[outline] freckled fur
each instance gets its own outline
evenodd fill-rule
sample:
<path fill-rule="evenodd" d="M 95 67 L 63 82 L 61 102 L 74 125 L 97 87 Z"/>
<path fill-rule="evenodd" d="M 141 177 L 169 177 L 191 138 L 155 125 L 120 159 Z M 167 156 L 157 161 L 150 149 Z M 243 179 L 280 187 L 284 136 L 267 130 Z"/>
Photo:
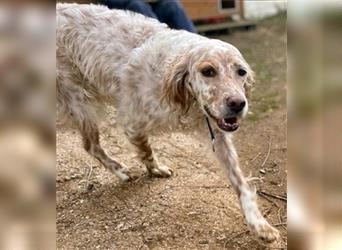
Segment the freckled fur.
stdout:
<path fill-rule="evenodd" d="M 254 81 L 252 71 L 238 50 L 230 44 L 214 39 L 210 39 L 184 31 L 171 30 L 165 25 L 141 15 L 120 10 L 110 10 L 102 5 L 57 4 L 56 57 L 57 57 L 57 103 L 59 118 L 63 117 L 74 122 L 82 135 L 85 149 L 111 171 L 124 181 L 131 178 L 129 170 L 122 164 L 110 158 L 100 146 L 99 134 L 97 125 L 98 115 L 106 104 L 114 105 L 117 110 L 118 124 L 122 126 L 129 140 L 135 147 L 141 160 L 146 166 L 151 175 L 169 178 L 172 172 L 166 166 L 160 166 L 154 155 L 148 139 L 149 135 L 173 130 L 181 126 L 198 129 L 198 125 L 204 122 L 205 112 L 204 105 L 209 107 L 215 117 L 224 117 L 226 110 L 226 99 L 231 96 L 239 96 L 247 101 L 246 97 Z M 239 166 L 238 157 L 232 142 L 231 134 L 223 133 L 213 121 L 216 136 L 215 147 L 217 156 L 227 173 L 234 189 L 239 197 L 242 211 L 252 232 L 265 243 L 274 243 L 279 237 L 278 231 L 269 225 L 259 212 L 254 193 L 244 178 Z M 201 68 L 208 65 L 214 67 L 218 75 L 210 79 L 201 74 Z M 237 76 L 238 67 L 242 67 L 248 72 L 245 77 Z"/>

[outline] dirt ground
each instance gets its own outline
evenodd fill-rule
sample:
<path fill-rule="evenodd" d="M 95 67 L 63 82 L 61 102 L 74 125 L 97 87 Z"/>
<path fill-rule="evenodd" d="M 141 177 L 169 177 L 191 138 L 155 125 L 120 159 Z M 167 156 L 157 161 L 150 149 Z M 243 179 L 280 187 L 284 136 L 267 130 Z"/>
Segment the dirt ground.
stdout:
<path fill-rule="evenodd" d="M 153 147 L 160 162 L 172 168 L 175 174 L 170 179 L 154 179 L 148 177 L 122 133 L 118 133 L 115 122 L 115 112 L 109 109 L 105 120 L 101 125 L 102 144 L 108 153 L 127 165 L 140 167 L 142 176 L 138 181 L 130 183 L 120 183 L 117 178 L 106 171 L 100 164 L 85 153 L 81 146 L 81 139 L 76 131 L 58 128 L 57 139 L 57 249 L 245 249 L 266 249 L 255 241 L 248 231 L 239 207 L 238 200 L 223 171 L 212 154 L 205 140 L 201 143 L 194 140 L 190 134 L 185 135 L 177 133 L 152 138 Z M 258 189 L 270 194 L 286 197 L 286 156 L 287 152 L 286 133 L 286 15 L 280 15 L 260 22 L 255 30 L 235 32 L 229 35 L 221 35 L 216 38 L 230 42 L 239 48 L 256 73 L 257 81 L 250 106 L 251 113 L 236 133 L 235 140 L 244 174 L 262 179 L 250 182 Z M 281 231 L 283 239 L 286 240 L 286 201 L 269 196 L 258 196 L 258 202 L 262 211 L 269 221 Z"/>

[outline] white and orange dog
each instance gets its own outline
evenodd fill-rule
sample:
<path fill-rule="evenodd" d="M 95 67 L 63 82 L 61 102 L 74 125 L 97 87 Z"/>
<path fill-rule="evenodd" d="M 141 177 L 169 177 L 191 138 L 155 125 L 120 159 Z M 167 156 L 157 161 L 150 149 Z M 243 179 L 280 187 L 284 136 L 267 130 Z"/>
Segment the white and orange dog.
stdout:
<path fill-rule="evenodd" d="M 172 173 L 169 168 L 159 165 L 148 142 L 148 136 L 157 131 L 175 128 L 180 124 L 193 125 L 208 118 L 213 127 L 215 154 L 228 173 L 229 179 L 239 198 L 243 214 L 251 231 L 264 243 L 269 245 L 279 241 L 279 232 L 268 223 L 258 209 L 255 192 L 250 188 L 240 169 L 237 154 L 232 142 L 232 134 L 239 126 L 239 120 L 245 116 L 248 108 L 247 93 L 253 83 L 253 73 L 241 54 L 234 46 L 218 40 L 210 39 L 188 32 L 169 29 L 166 25 L 140 15 L 120 10 L 110 10 L 106 7 L 97 5 L 57 4 L 57 92 L 58 110 L 75 123 L 82 134 L 85 149 L 122 180 L 129 180 L 131 177 L 129 169 L 108 156 L 100 145 L 96 113 L 108 101 L 117 108 L 118 122 L 124 130 L 129 140 L 136 148 L 140 158 L 152 176 L 169 177 Z"/>

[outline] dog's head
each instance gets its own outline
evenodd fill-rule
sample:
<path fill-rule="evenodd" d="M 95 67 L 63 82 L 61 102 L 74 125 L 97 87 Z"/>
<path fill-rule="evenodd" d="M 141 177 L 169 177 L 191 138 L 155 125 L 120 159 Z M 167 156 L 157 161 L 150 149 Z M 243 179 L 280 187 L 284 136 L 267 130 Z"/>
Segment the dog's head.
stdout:
<path fill-rule="evenodd" d="M 180 109 L 185 110 L 195 101 L 197 101 L 205 115 L 213 120 L 218 127 L 224 131 L 235 131 L 239 125 L 239 119 L 243 118 L 247 113 L 248 109 L 248 103 L 247 96 L 254 82 L 254 74 L 238 50 L 232 45 L 216 40 L 208 40 L 208 41 L 193 49 L 187 54 L 177 59 L 175 63 L 166 75 L 164 89 L 164 97 L 171 103 L 178 106 Z"/>

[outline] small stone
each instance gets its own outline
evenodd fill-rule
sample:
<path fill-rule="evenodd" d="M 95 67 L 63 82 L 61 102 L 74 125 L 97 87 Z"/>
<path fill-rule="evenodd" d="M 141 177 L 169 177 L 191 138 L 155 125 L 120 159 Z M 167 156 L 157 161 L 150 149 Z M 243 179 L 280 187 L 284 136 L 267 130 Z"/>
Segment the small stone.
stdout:
<path fill-rule="evenodd" d="M 273 185 L 277 185 L 279 184 L 275 181 L 271 180 L 270 183 Z"/>
<path fill-rule="evenodd" d="M 226 239 L 226 236 L 224 235 L 220 235 L 216 237 L 216 239 L 218 242 L 222 241 Z"/>
<path fill-rule="evenodd" d="M 200 239 L 199 244 L 208 244 L 208 240 L 201 240 Z"/>
<path fill-rule="evenodd" d="M 261 169 L 258 171 L 262 174 L 266 174 L 266 170 L 265 169 Z"/>
<path fill-rule="evenodd" d="M 91 183 L 87 186 L 87 190 L 90 191 L 94 189 L 94 185 Z"/>
<path fill-rule="evenodd" d="M 153 241 L 153 238 L 149 236 L 148 235 L 145 239 L 146 242 L 150 242 Z"/>
<path fill-rule="evenodd" d="M 74 179 L 78 178 L 78 175 L 77 174 L 73 174 L 72 173 L 71 178 Z"/>

